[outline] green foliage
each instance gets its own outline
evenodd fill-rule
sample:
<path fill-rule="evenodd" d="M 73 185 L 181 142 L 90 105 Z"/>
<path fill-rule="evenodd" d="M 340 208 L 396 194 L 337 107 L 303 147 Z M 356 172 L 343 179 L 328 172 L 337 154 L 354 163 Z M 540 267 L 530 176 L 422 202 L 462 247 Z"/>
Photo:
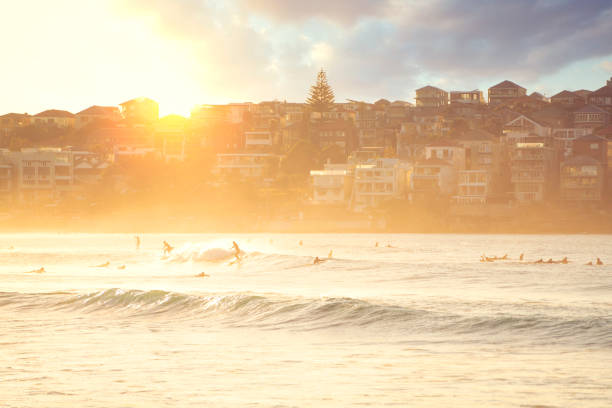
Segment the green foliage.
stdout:
<path fill-rule="evenodd" d="M 334 94 L 332 89 L 328 84 L 325 71 L 321 69 L 317 76 L 316 84 L 311 87 L 309 96 L 306 101 L 306 102 L 314 112 L 323 112 L 329 110 L 334 102 Z"/>

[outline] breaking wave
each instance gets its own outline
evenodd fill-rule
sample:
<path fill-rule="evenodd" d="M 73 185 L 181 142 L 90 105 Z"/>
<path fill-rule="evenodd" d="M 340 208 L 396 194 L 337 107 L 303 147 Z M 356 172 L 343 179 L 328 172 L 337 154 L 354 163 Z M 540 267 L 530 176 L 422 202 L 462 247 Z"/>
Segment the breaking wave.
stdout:
<path fill-rule="evenodd" d="M 62 312 L 97 313 L 126 318 L 158 318 L 174 321 L 178 320 L 204 321 L 208 324 L 215 323 L 231 327 L 257 327 L 267 329 L 318 330 L 331 328 L 356 329 L 373 329 L 384 333 L 437 334 L 456 337 L 474 335 L 493 341 L 511 338 L 525 339 L 542 344 L 553 343 L 576 342 L 580 344 L 612 347 L 612 317 L 599 315 L 582 317 L 566 316 L 505 314 L 471 315 L 438 312 L 388 304 L 379 304 L 352 298 L 291 298 L 272 295 L 258 295 L 247 293 L 192 295 L 156 290 L 152 291 L 110 289 L 86 294 L 78 294 L 63 292 L 40 294 L 0 293 L 0 308 L 11 308 L 16 311 L 39 310 Z"/>

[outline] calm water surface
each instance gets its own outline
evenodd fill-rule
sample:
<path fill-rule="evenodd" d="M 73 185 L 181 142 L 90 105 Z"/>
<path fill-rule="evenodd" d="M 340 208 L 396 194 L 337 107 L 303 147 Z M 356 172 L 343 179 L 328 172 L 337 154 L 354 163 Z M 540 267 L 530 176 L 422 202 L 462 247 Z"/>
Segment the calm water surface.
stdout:
<path fill-rule="evenodd" d="M 572 236 L 364 234 L 143 235 L 139 251 L 132 235 L 88 235 L 17 234 L 0 236 L 0 398 L 2 407 L 296 407 L 393 406 L 444 407 L 612 407 L 612 266 L 612 236 Z M 570 264 L 536 264 L 525 261 L 568 256 Z M 243 261 L 232 264 L 231 241 L 236 240 L 243 250 Z M 510 260 L 487 263 L 478 262 L 481 255 L 508 255 Z M 163 258 L 161 248 L 164 239 L 176 247 L 170 256 Z M 332 258 L 313 266 L 313 257 L 327 258 L 332 249 Z M 598 256 L 606 266 L 586 266 Z M 27 273 L 44 266 L 46 273 Z M 202 271 L 211 276 L 197 277 Z"/>

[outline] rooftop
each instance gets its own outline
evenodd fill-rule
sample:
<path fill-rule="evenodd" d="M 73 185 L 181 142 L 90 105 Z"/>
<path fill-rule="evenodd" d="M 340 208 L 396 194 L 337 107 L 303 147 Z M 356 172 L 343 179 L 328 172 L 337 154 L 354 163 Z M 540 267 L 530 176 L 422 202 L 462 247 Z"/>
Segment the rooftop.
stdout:
<path fill-rule="evenodd" d="M 525 88 L 524 88 L 511 81 L 507 80 L 505 80 L 489 88 L 489 89 L 504 88 L 519 88 L 525 90 L 527 89 Z"/>

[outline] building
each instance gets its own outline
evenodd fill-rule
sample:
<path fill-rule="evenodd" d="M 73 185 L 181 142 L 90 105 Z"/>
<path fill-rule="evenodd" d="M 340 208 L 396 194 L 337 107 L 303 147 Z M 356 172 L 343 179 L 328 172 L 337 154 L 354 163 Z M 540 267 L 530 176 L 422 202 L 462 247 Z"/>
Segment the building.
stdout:
<path fill-rule="evenodd" d="M 482 91 L 478 90 L 471 91 L 450 91 L 450 105 L 467 104 L 478 105 L 486 103 Z"/>
<path fill-rule="evenodd" d="M 576 203 L 597 203 L 601 201 L 604 186 L 605 172 L 605 168 L 600 162 L 593 158 L 588 156 L 576 156 L 561 163 L 560 180 L 560 198 L 562 201 Z"/>
<path fill-rule="evenodd" d="M 75 115 L 76 127 L 79 128 L 93 122 L 103 120 L 107 121 L 116 122 L 121 119 L 121 115 L 118 107 L 110 106 L 97 106 L 95 105 L 79 112 Z"/>
<path fill-rule="evenodd" d="M 449 101 L 449 96 L 448 92 L 436 87 L 430 86 L 426 86 L 416 90 L 416 107 L 439 107 L 448 105 Z"/>
<path fill-rule="evenodd" d="M 313 194 L 312 200 L 314 204 L 327 205 L 341 205 L 347 203 L 350 196 L 353 181 L 352 172 L 350 172 L 347 164 L 326 164 L 323 170 L 311 170 L 310 174 L 312 178 Z"/>
<path fill-rule="evenodd" d="M 551 135 L 551 128 L 525 115 L 519 115 L 504 125 L 503 128 L 504 141 L 509 145 L 513 145 L 517 143 L 534 142 L 547 142 Z"/>
<path fill-rule="evenodd" d="M 9 152 L 3 149 L 0 153 L 0 205 L 8 205 L 11 201 L 11 194 L 13 190 L 13 166 L 11 162 L 4 156 Z"/>
<path fill-rule="evenodd" d="M 547 103 L 551 103 L 550 98 L 548 98 L 542 94 L 538 92 L 532 92 L 529 96 L 530 98 L 541 101 Z"/>
<path fill-rule="evenodd" d="M 556 128 L 552 130 L 553 146 L 560 152 L 562 161 L 574 155 L 573 145 L 575 140 L 589 134 L 593 131 L 587 128 Z"/>
<path fill-rule="evenodd" d="M 554 184 L 557 171 L 555 152 L 553 148 L 545 147 L 544 143 L 517 143 L 514 147 L 511 153 L 511 180 L 515 200 L 520 203 L 538 202 L 550 198 L 554 190 Z"/>
<path fill-rule="evenodd" d="M 104 174 L 111 165 L 111 161 L 103 155 L 96 153 L 85 151 L 72 151 L 73 161 L 74 187 L 77 188 L 99 184 L 103 178 Z"/>
<path fill-rule="evenodd" d="M 565 90 L 558 93 L 551 97 L 551 103 L 570 107 L 579 106 L 586 104 L 586 99 L 574 92 Z"/>
<path fill-rule="evenodd" d="M 278 143 L 278 135 L 269 130 L 260 130 L 256 131 L 249 131 L 245 132 L 245 149 L 251 150 L 270 151 L 274 145 Z"/>
<path fill-rule="evenodd" d="M 352 192 L 351 207 L 358 212 L 366 210 L 368 208 L 375 208 L 379 206 L 384 202 L 396 198 L 404 197 L 407 177 L 409 169 L 397 159 L 383 158 L 374 159 L 362 164 L 356 164 L 354 172 L 354 184 Z"/>
<path fill-rule="evenodd" d="M 0 137 L 8 136 L 17 128 L 25 127 L 29 125 L 31 120 L 31 116 L 27 114 L 10 113 L 0 116 Z"/>
<path fill-rule="evenodd" d="M 573 112 L 574 127 L 579 128 L 599 129 L 606 126 L 610 123 L 610 113 L 595 105 L 586 105 L 581 108 Z"/>
<path fill-rule="evenodd" d="M 332 146 L 339 146 L 346 155 L 356 147 L 355 134 L 356 136 L 356 129 L 352 122 L 343 120 L 336 120 L 330 121 L 312 123 L 309 127 L 310 140 L 321 149 Z"/>
<path fill-rule="evenodd" d="M 75 125 L 75 115 L 67 111 L 61 110 L 47 110 L 34 115 L 31 119 L 31 123 L 36 125 L 43 126 L 53 126 L 65 128 L 74 127 Z"/>
<path fill-rule="evenodd" d="M 425 146 L 425 155 L 426 159 L 436 158 L 437 159 L 443 160 L 451 164 L 456 171 L 464 170 L 466 165 L 466 159 L 465 148 L 454 142 L 446 141 L 447 142 L 441 141 Z"/>
<path fill-rule="evenodd" d="M 217 161 L 213 169 L 213 173 L 222 180 L 237 180 L 264 183 L 273 181 L 276 177 L 280 164 L 281 156 L 269 153 L 222 153 L 216 155 Z"/>
<path fill-rule="evenodd" d="M 458 204 L 486 204 L 489 195 L 491 176 L 487 170 L 463 170 L 458 173 L 458 183 L 457 194 L 454 198 Z"/>
<path fill-rule="evenodd" d="M 608 113 L 612 113 L 612 79 L 608 80 L 606 85 L 593 92 L 588 95 L 587 100 L 588 104 L 596 106 L 608 112 Z"/>
<path fill-rule="evenodd" d="M 439 199 L 441 195 L 450 196 L 456 192 L 457 184 L 457 170 L 447 161 L 436 158 L 430 158 L 417 161 L 414 167 L 410 180 L 411 200 L 413 201 Z"/>
<path fill-rule="evenodd" d="M 15 182 L 14 186 L 19 200 L 26 203 L 32 203 L 42 201 L 52 201 L 58 198 L 64 193 L 71 191 L 74 183 L 73 162 L 72 152 L 63 150 L 59 148 L 25 148 L 18 152 L 8 153 L 5 157 L 12 163 Z"/>
<path fill-rule="evenodd" d="M 167 115 L 159 120 L 156 124 L 154 138 L 158 147 L 161 143 L 161 151 L 163 156 L 166 161 L 185 161 L 185 149 L 188 130 L 188 123 L 187 119 L 179 115 Z"/>
<path fill-rule="evenodd" d="M 157 102 L 151 99 L 143 97 L 140 97 L 121 103 L 120 108 L 121 114 L 124 119 L 132 123 L 143 124 L 150 124 L 158 120 L 159 116 L 159 106 Z"/>
<path fill-rule="evenodd" d="M 488 89 L 488 98 L 489 104 L 493 105 L 506 102 L 510 99 L 518 98 L 526 95 L 526 89 L 520 86 L 509 80 L 506 80 L 493 86 Z"/>

